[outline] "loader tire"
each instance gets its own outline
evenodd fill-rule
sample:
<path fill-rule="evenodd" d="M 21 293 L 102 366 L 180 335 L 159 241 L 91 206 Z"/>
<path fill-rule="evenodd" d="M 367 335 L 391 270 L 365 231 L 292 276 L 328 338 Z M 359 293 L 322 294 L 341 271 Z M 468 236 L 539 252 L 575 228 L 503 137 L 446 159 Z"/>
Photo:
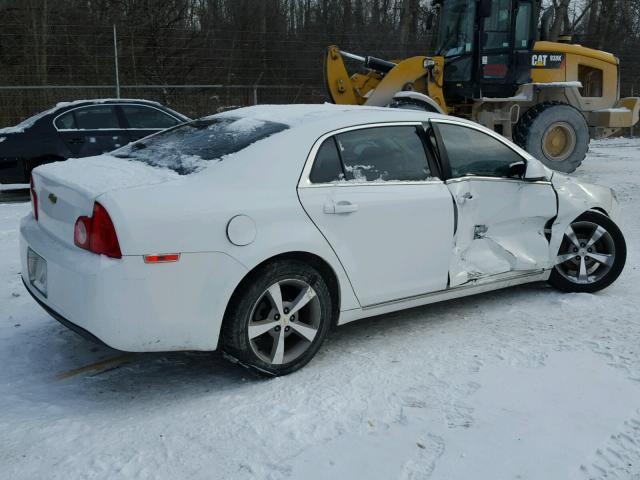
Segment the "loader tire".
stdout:
<path fill-rule="evenodd" d="M 443 112 L 432 105 L 428 103 L 414 99 L 406 98 L 404 99 L 393 99 L 389 106 L 391 108 L 413 110 L 423 111 L 442 114 Z"/>
<path fill-rule="evenodd" d="M 570 173 L 576 170 L 581 164 L 586 156 L 589 146 L 590 138 L 588 124 L 580 111 L 570 105 L 557 102 L 546 102 L 535 106 L 528 110 L 518 123 L 514 129 L 513 138 L 515 142 L 551 169 L 566 173 Z"/>

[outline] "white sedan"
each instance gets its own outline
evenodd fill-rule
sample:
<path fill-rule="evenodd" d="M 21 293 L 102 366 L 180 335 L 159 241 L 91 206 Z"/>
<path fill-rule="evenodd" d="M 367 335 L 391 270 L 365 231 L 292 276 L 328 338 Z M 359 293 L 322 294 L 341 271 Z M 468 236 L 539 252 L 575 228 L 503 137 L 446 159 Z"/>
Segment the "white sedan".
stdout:
<path fill-rule="evenodd" d="M 616 224 L 617 202 L 612 191 L 549 170 L 523 150 L 486 128 L 460 119 L 417 111 L 328 105 L 254 106 L 197 120 L 133 143 L 108 155 L 47 165 L 34 170 L 31 187 L 33 211 L 21 224 L 22 277 L 29 292 L 52 316 L 74 330 L 124 351 L 221 350 L 242 364 L 272 375 L 287 374 L 305 365 L 317 352 L 330 327 L 379 314 L 541 280 L 568 292 L 594 292 L 610 285 L 621 273 L 627 256 L 624 238 Z"/>

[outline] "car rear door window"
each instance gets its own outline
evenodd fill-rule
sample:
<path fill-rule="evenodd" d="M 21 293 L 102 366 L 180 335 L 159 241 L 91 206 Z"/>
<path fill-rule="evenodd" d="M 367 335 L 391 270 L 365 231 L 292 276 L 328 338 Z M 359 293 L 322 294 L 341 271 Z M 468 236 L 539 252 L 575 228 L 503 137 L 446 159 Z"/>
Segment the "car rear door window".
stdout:
<path fill-rule="evenodd" d="M 68 112 L 59 117 L 55 120 L 55 125 L 58 130 L 68 130 L 77 128 L 73 111 Z"/>
<path fill-rule="evenodd" d="M 73 111 L 76 123 L 78 129 L 83 130 L 117 129 L 121 128 L 120 127 L 117 115 L 114 107 L 110 105 L 101 105 L 82 108 Z"/>
<path fill-rule="evenodd" d="M 451 178 L 458 178 L 467 176 L 510 177 L 511 165 L 524 160 L 518 153 L 497 139 L 485 133 L 469 127 L 451 124 L 439 123 L 437 127 L 443 141 L 451 171 Z"/>
<path fill-rule="evenodd" d="M 343 163 L 347 180 L 372 182 L 383 181 L 424 181 L 430 177 L 430 170 L 428 166 L 425 149 L 417 127 L 413 126 L 393 126 L 391 127 L 376 127 L 357 130 L 343 133 L 336 136 L 338 146 Z"/>
<path fill-rule="evenodd" d="M 121 108 L 127 120 L 129 128 L 140 129 L 164 129 L 179 125 L 180 121 L 164 112 L 156 108 L 138 105 L 122 105 Z"/>
<path fill-rule="evenodd" d="M 309 178 L 312 183 L 328 183 L 341 180 L 345 178 L 340 158 L 336 144 L 335 139 L 332 137 L 323 142 L 316 156 Z"/>

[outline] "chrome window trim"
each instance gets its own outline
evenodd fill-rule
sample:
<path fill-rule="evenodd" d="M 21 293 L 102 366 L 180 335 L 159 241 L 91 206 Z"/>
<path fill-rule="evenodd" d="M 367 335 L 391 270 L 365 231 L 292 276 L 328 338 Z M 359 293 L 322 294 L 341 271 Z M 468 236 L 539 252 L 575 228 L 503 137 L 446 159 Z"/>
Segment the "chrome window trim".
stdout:
<path fill-rule="evenodd" d="M 56 131 L 61 132 L 90 132 L 97 131 L 95 132 L 106 131 L 115 131 L 124 132 L 128 130 L 129 129 L 115 128 L 111 128 L 103 129 L 105 128 L 102 128 L 98 129 L 59 129 Z"/>
<path fill-rule="evenodd" d="M 118 128 L 110 128 L 104 129 L 100 129 L 58 129 L 58 132 L 73 132 L 80 131 L 78 132 L 93 131 L 149 131 L 160 132 L 166 129 L 160 128 L 130 128 L 126 129 Z M 172 127 L 166 127 L 169 128 L 174 128 Z"/>
<path fill-rule="evenodd" d="M 443 184 L 442 180 L 436 179 L 420 181 L 400 181 L 392 180 L 388 181 L 372 182 L 339 181 L 330 183 L 323 183 L 303 185 L 299 184 L 298 188 L 305 188 L 349 187 L 360 186 L 358 187 L 367 186 L 377 186 L 381 187 L 399 185 L 408 185 Z"/>
<path fill-rule="evenodd" d="M 161 128 L 155 128 L 151 129 L 141 128 L 110 128 L 88 129 L 60 129 L 55 125 L 58 118 L 71 112 L 79 109 L 88 108 L 108 106 L 140 106 L 154 109 L 174 119 L 180 123 L 184 123 L 184 121 L 171 114 L 166 112 L 158 107 L 141 103 L 136 103 L 126 102 L 124 103 L 98 103 L 87 105 L 78 106 L 65 111 L 59 114 L 53 118 L 52 123 L 57 132 L 73 132 L 96 131 L 113 131 L 118 130 L 118 131 L 141 130 L 152 130 L 161 131 L 165 129 Z M 171 126 L 166 128 L 172 128 Z"/>
<path fill-rule="evenodd" d="M 314 183 L 310 181 L 309 177 L 317 154 L 320 147 L 324 141 L 331 137 L 342 133 L 373 128 L 403 126 L 411 126 L 424 128 L 423 122 L 419 121 L 399 121 L 395 122 L 385 122 L 362 124 L 348 127 L 344 127 L 328 132 L 322 135 L 315 141 L 305 162 L 300 179 L 298 183 L 298 188 L 311 188 L 342 187 L 365 186 L 376 186 L 413 185 L 443 184 L 442 180 L 436 177 L 429 177 L 423 181 L 404 181 L 400 180 L 378 181 L 349 181 L 345 180 L 322 183 Z"/>
<path fill-rule="evenodd" d="M 165 128 L 128 128 L 125 130 L 130 131 L 128 130 L 135 131 L 139 130 L 150 131 L 148 130 L 157 131 L 161 131 L 165 130 L 169 128 L 174 128 L 172 127 L 167 127 Z M 175 126 L 177 126 L 176 124 Z"/>
<path fill-rule="evenodd" d="M 551 182 L 547 180 L 535 180 L 529 181 L 525 179 L 521 179 L 504 177 L 494 177 L 484 176 L 466 175 L 468 176 L 459 177 L 446 180 L 444 184 L 458 183 L 466 181 L 477 180 L 485 181 L 502 182 L 520 183 L 531 184 L 538 184 L 551 185 Z"/>

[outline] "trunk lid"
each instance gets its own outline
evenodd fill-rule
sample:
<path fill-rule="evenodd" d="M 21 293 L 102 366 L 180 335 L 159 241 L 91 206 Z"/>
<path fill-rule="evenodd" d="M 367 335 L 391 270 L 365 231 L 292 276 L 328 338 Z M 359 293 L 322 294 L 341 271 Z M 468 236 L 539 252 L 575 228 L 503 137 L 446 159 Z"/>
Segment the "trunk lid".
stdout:
<path fill-rule="evenodd" d="M 79 216 L 92 216 L 94 203 L 100 195 L 115 190 L 138 187 L 162 183 L 176 179 L 178 175 L 173 172 L 126 160 L 107 155 L 80 159 L 75 159 L 44 165 L 35 169 L 33 173 L 34 188 L 38 198 L 38 222 L 41 228 L 68 245 L 74 245 L 74 227 Z"/>

